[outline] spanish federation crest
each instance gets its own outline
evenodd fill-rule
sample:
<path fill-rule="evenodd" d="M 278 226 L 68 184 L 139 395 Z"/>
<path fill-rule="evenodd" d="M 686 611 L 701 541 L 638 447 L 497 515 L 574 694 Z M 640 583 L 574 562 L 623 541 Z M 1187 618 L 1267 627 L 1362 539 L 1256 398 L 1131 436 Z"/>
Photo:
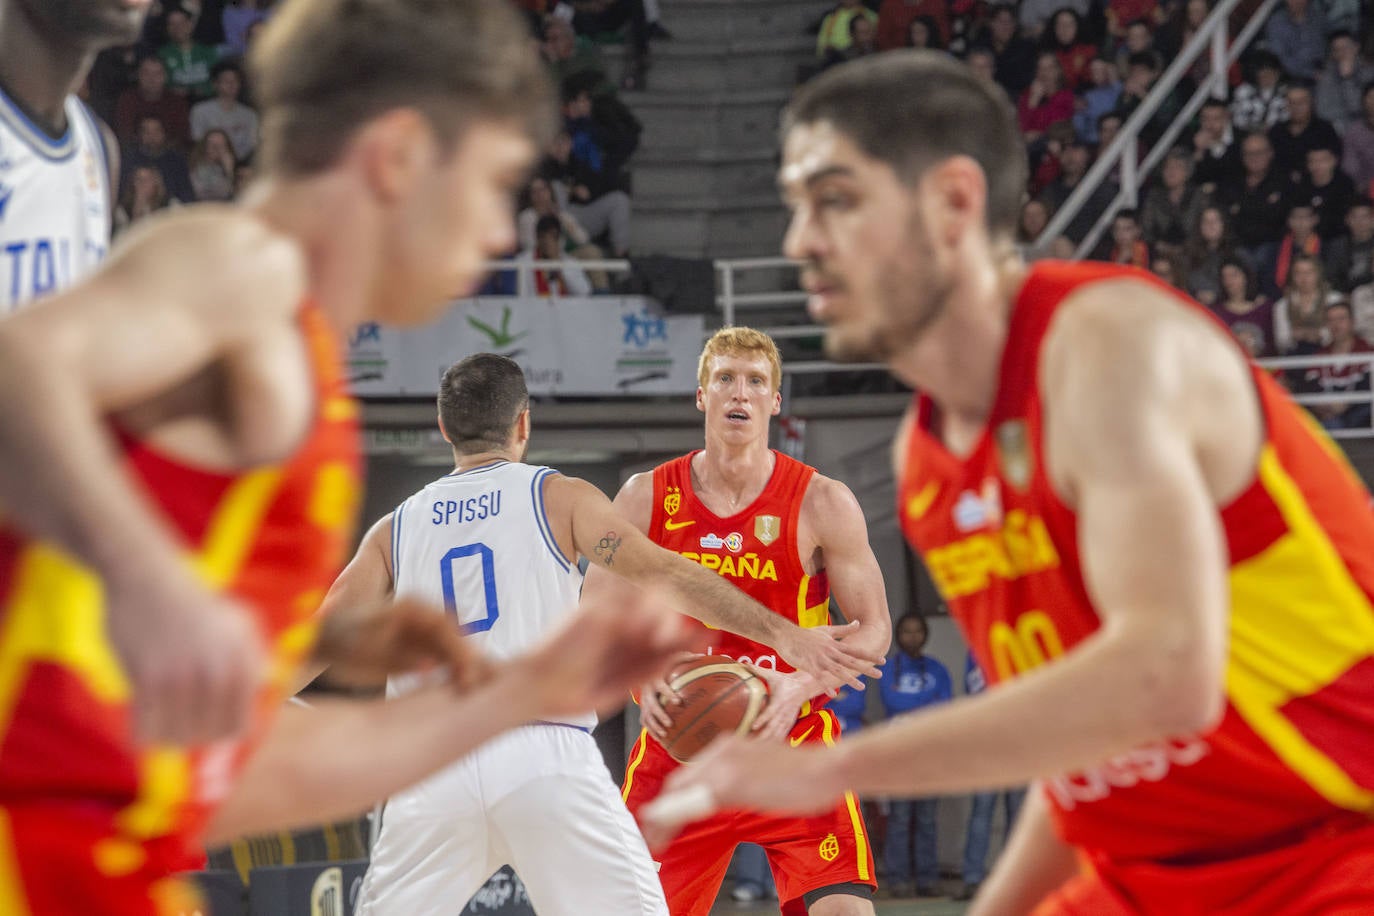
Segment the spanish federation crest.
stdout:
<path fill-rule="evenodd" d="M 996 428 L 995 438 L 1000 472 L 1004 479 L 1016 489 L 1024 491 L 1029 484 L 1033 469 L 1033 458 L 1031 452 L 1026 422 L 1022 419 L 1005 421 Z"/>
<path fill-rule="evenodd" d="M 772 515 L 755 516 L 754 534 L 756 539 L 766 546 L 771 544 L 780 536 L 780 518 Z"/>
<path fill-rule="evenodd" d="M 663 508 L 665 513 L 670 516 L 674 515 L 681 507 L 681 491 L 679 487 L 671 486 L 667 488 L 663 503 Z"/>

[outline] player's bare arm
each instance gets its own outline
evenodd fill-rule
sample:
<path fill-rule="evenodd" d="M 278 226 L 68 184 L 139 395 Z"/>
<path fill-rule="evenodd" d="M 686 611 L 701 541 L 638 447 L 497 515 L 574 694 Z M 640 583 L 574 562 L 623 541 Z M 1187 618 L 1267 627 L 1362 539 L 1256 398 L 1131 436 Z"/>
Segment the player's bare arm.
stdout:
<path fill-rule="evenodd" d="M 862 509 L 847 485 L 816 473 L 808 485 L 800 513 L 801 542 L 816 544 L 812 564 L 826 571 L 832 595 L 850 624 L 859 626 L 845 637 L 845 643 L 864 652 L 867 657 L 884 658 L 891 642 L 891 624 L 882 571 L 872 551 Z M 784 737 L 791 728 L 801 707 L 808 699 L 826 691 L 826 686 L 804 672 L 786 674 L 760 670 L 770 685 L 770 703 L 753 730 L 764 740 Z"/>
<path fill-rule="evenodd" d="M 625 485 L 613 503 L 594 487 L 582 481 L 567 481 L 575 491 L 569 494 L 576 546 L 591 562 L 584 591 L 600 589 L 607 571 L 637 585 L 656 584 L 674 598 L 675 608 L 711 626 L 732 632 L 776 649 L 782 657 L 799 669 L 813 674 L 826 691 L 846 684 L 860 688 L 859 675 L 875 676 L 882 657 L 850 642 L 850 636 L 860 629 L 856 622 L 845 626 L 804 629 L 763 607 L 717 574 L 653 543 L 645 533 L 651 520 L 652 477 L 635 475 Z M 550 481 L 547 500 L 563 485 Z"/>
<path fill-rule="evenodd" d="M 189 390 L 206 372 L 226 371 L 244 397 L 237 410 L 230 404 L 226 430 L 207 429 L 189 418 L 170 422 L 196 442 L 233 443 L 232 459 L 263 458 L 286 451 L 304 431 L 311 405 L 303 394 L 294 429 L 280 426 L 289 414 L 247 410 L 265 378 L 233 366 L 251 366 L 258 349 L 281 346 L 303 289 L 303 262 L 298 250 L 250 218 L 220 208 L 198 208 L 150 223 L 134 233 L 104 270 L 84 283 L 0 324 L 0 504 L 18 527 L 55 544 L 99 573 L 105 587 L 110 635 L 134 687 L 137 730 L 143 740 L 199 742 L 236 733 L 244 725 L 261 663 L 256 631 L 232 601 L 212 595 L 195 578 L 177 540 L 130 483 L 111 484 L 122 463 L 106 419 L 137 410 L 171 389 Z"/>
<path fill-rule="evenodd" d="M 677 775 L 673 788 L 694 790 L 694 803 L 800 811 L 804 785 L 830 802 L 845 788 L 871 794 L 922 795 L 998 788 L 1088 767 L 1147 742 L 1209 731 L 1221 716 L 1228 602 L 1227 559 L 1217 508 L 1239 492 L 1256 466 L 1260 434 L 1257 399 L 1239 354 L 1211 327 L 1153 288 L 1126 281 L 1088 287 L 1064 305 L 1046 343 L 1041 372 L 1042 402 L 1055 405 L 1047 420 L 1047 462 L 1057 490 L 1079 516 L 1079 547 L 1086 585 L 1103 621 L 1100 629 L 1064 656 L 978 697 L 960 700 L 869 730 L 834 749 L 793 751 L 782 779 L 773 747 L 723 742 L 698 765 Z M 1204 418 L 1231 417 L 1216 430 Z"/>
<path fill-rule="evenodd" d="M 1053 829 L 1046 797 L 1039 786 L 1032 786 L 1017 816 L 1015 825 L 987 880 L 983 885 L 968 912 L 968 916 L 1000 916 L 1029 913 L 1055 889 L 1073 877 L 1079 868 L 1075 850 L 1060 839 Z"/>
<path fill-rule="evenodd" d="M 456 697 L 444 684 L 425 688 L 398 700 L 328 701 L 314 708 L 290 707 L 281 713 L 208 830 L 211 844 L 269 830 L 285 829 L 353 815 L 448 764 L 499 733 L 534 720 L 551 719 L 619 706 L 632 686 L 659 673 L 676 655 L 696 647 L 697 638 L 688 632 L 677 615 L 665 612 L 656 592 L 641 592 L 625 605 L 586 607 L 570 616 L 529 654 L 497 665 L 491 676 L 466 696 Z"/>

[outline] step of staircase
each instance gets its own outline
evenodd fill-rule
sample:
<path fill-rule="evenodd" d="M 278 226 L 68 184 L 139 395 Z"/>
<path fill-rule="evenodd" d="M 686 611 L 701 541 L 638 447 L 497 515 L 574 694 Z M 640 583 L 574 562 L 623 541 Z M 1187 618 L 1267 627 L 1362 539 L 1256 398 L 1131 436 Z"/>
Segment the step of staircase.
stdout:
<path fill-rule="evenodd" d="M 653 45 L 646 85 L 654 92 L 702 93 L 728 91 L 773 90 L 794 85 L 799 65 L 811 59 L 814 54 L 814 39 L 803 35 L 764 39 L 730 40 L 719 42 L 661 42 Z M 612 72 L 621 73 L 625 48 L 607 47 L 605 51 Z M 637 93 L 626 93 L 625 100 L 633 106 Z"/>
<path fill-rule="evenodd" d="M 720 199 L 685 197 L 667 200 L 636 201 L 634 215 L 635 250 L 687 257 L 754 257 L 775 256 L 780 253 L 787 215 L 773 194 L 737 198 L 723 203 Z"/>
<path fill-rule="evenodd" d="M 674 42 L 719 42 L 737 40 L 779 38 L 802 35 L 824 12 L 824 8 L 793 0 L 674 0 L 664 8 L 664 22 L 674 36 Z"/>
<path fill-rule="evenodd" d="M 771 89 L 731 92 L 675 92 L 657 91 L 625 94 L 625 98 L 644 125 L 642 148 L 645 153 L 658 149 L 696 149 L 740 151 L 776 148 L 779 117 L 791 94 L 785 89 Z"/>
<path fill-rule="evenodd" d="M 685 196 L 703 196 L 727 201 L 738 197 L 766 193 L 774 187 L 776 168 L 776 151 L 771 148 L 734 151 L 698 147 L 678 149 L 644 149 L 635 157 L 634 182 L 636 199 L 645 203 Z"/>

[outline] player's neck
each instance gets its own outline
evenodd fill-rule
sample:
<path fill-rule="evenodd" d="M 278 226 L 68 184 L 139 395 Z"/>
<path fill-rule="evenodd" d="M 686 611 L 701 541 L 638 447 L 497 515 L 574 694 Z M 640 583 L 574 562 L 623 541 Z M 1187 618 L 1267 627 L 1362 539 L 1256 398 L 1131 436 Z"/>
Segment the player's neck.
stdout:
<path fill-rule="evenodd" d="M 946 421 L 975 427 L 985 423 L 997 395 L 1002 355 L 1005 348 L 1012 304 L 1025 278 L 1026 268 L 1019 258 L 1009 252 L 993 267 L 960 271 L 960 282 L 952 289 L 944 312 L 916 342 L 887 360 L 894 375 L 913 388 L 929 396 L 937 405 Z"/>
<path fill-rule="evenodd" d="M 374 319 L 372 303 L 382 301 L 378 285 L 380 276 L 379 247 L 374 242 L 378 228 L 348 198 L 356 192 L 348 186 L 346 177 L 330 174 L 298 180 L 263 180 L 252 188 L 244 204 L 272 227 L 294 238 L 303 248 L 307 259 L 308 295 L 313 298 L 337 333 L 346 334 L 359 324 Z"/>
<path fill-rule="evenodd" d="M 515 453 L 509 450 L 491 450 L 472 454 L 454 453 L 454 472 L 459 473 L 501 461 L 518 462 L 519 458 Z"/>
<path fill-rule="evenodd" d="M 774 469 L 776 457 L 767 446 L 766 439 L 744 444 L 731 444 L 708 436 L 705 449 L 694 458 L 691 468 L 693 488 L 698 497 L 711 506 L 723 509 L 718 515 L 729 515 L 751 503 L 766 487 Z"/>
<path fill-rule="evenodd" d="M 0 89 L 49 134 L 59 137 L 66 129 L 65 100 L 82 82 L 95 56 L 94 52 L 56 42 L 42 33 L 28 17 L 17 2 L 0 5 Z"/>

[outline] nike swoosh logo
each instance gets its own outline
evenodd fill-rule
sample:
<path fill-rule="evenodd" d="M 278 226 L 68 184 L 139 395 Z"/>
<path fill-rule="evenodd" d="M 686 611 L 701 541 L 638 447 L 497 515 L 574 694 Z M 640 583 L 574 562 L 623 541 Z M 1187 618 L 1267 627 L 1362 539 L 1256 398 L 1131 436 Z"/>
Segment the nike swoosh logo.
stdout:
<path fill-rule="evenodd" d="M 696 521 L 692 520 L 692 521 L 675 522 L 671 521 L 665 521 L 664 526 L 666 530 L 672 531 L 693 525 Z"/>
<path fill-rule="evenodd" d="M 908 500 L 906 507 L 906 511 L 909 517 L 914 521 L 920 520 L 929 509 L 938 493 L 939 487 L 935 482 L 930 482 L 919 492 Z"/>
<path fill-rule="evenodd" d="M 815 726 L 813 725 L 796 738 L 790 738 L 789 743 L 791 747 L 797 747 L 815 730 Z"/>

